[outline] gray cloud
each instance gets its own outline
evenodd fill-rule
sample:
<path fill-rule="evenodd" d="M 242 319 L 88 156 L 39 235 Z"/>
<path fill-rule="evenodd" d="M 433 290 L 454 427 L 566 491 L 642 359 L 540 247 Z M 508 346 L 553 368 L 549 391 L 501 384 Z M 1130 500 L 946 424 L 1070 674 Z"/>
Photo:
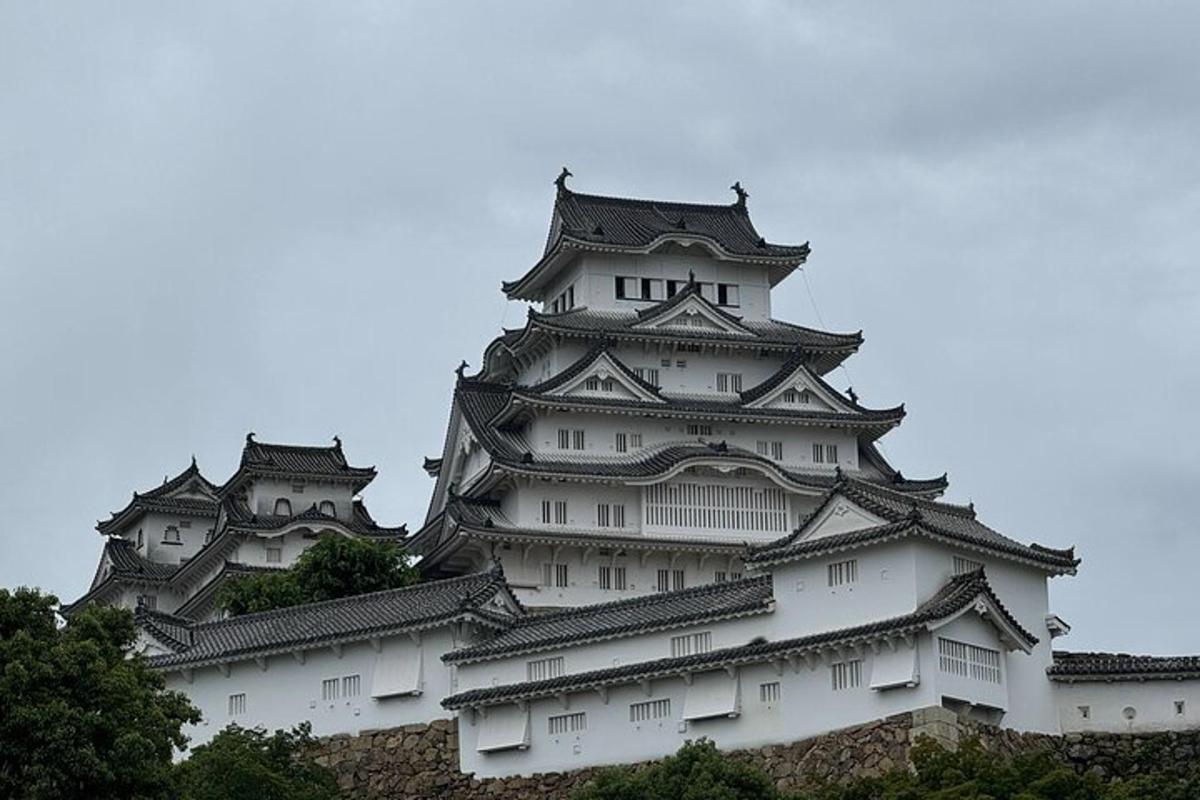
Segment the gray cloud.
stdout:
<path fill-rule="evenodd" d="M 1192 42 L 1200 14 L 1190 5 L 1028 4 L 987 9 L 955 3 L 859 6 L 819 3 L 204 4 L 154 2 L 121 6 L 0 3 L 0 498 L 10 523 L 0 538 L 0 584 L 36 583 L 70 598 L 84 590 L 101 545 L 92 523 L 195 455 L 215 480 L 231 472 L 247 429 L 268 440 L 321 441 L 339 432 L 352 458 L 382 471 L 366 498 L 381 521 L 420 523 L 430 488 L 419 461 L 441 445 L 454 366 L 525 312 L 501 303 L 497 285 L 532 264 L 546 232 L 553 175 L 568 162 L 581 190 L 722 202 L 733 179 L 746 183 L 757 224 L 772 240 L 814 242 L 809 278 L 825 326 L 866 331 L 867 346 L 847 367 L 868 403 L 907 402 L 911 417 L 884 445 L 908 475 L 951 473 L 953 499 L 973 499 L 985 519 L 1016 537 L 1081 547 L 1081 576 L 1054 581 L 1053 604 L 1075 627 L 1070 646 L 1199 651 L 1192 572 L 1200 554 L 1188 502 L 1200 478 L 1192 400 L 1200 390 L 1200 279 L 1193 263 L 1200 248 L 1199 53 Z M 777 290 L 777 316 L 818 325 L 801 276 Z"/>

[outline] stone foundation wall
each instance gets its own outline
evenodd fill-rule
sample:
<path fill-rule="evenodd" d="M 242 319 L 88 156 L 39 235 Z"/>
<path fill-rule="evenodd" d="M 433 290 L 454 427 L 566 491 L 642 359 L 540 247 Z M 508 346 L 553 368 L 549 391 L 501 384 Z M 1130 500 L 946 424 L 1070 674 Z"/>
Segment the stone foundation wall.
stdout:
<path fill-rule="evenodd" d="M 1156 734 L 1074 734 L 1063 736 L 1018 733 L 961 720 L 950 710 L 934 707 L 788 744 L 730 752 L 729 756 L 754 764 L 768 773 L 782 790 L 796 790 L 822 782 L 858 776 L 877 775 L 907 763 L 912 741 L 926 736 L 952 749 L 965 737 L 978 736 L 988 748 L 1002 755 L 1047 752 L 1082 772 L 1091 771 L 1106 777 L 1134 775 L 1149 768 L 1187 773 L 1200 753 L 1200 731 Z M 316 747 L 315 760 L 333 769 L 346 796 L 366 800 L 406 798 L 452 798 L 456 800 L 526 800 L 563 800 L 597 773 L 597 768 L 519 777 L 477 780 L 458 771 L 458 741 L 455 721 L 441 720 L 432 723 L 325 739 Z"/>

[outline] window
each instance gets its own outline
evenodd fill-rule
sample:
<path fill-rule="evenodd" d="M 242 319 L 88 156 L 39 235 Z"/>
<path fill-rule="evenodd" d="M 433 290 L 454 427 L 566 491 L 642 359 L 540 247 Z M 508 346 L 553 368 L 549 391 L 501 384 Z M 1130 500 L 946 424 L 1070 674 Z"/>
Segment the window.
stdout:
<path fill-rule="evenodd" d="M 598 567 L 598 587 L 602 590 L 610 590 L 612 587 L 612 566 L 602 565 Z"/>
<path fill-rule="evenodd" d="M 585 450 L 585 431 L 577 429 L 572 432 L 572 445 L 575 450 Z"/>
<path fill-rule="evenodd" d="M 763 683 L 759 685 L 759 699 L 761 703 L 768 703 L 779 702 L 781 695 L 781 687 L 779 681 Z"/>
<path fill-rule="evenodd" d="M 939 667 L 942 672 L 958 676 L 997 684 L 1001 683 L 1000 655 L 999 651 L 945 638 L 938 637 Z"/>
<path fill-rule="evenodd" d="M 699 285 L 701 297 L 711 302 L 715 301 L 714 283 L 702 282 Z"/>
<path fill-rule="evenodd" d="M 550 735 L 555 735 L 578 732 L 586 730 L 586 712 L 577 712 L 568 714 L 552 716 L 548 717 L 548 727 Z"/>
<path fill-rule="evenodd" d="M 569 449 L 570 445 L 570 431 L 567 429 L 558 429 L 557 436 L 558 434 L 558 449 Z"/>
<path fill-rule="evenodd" d="M 770 458 L 777 461 L 782 460 L 783 456 L 783 441 L 772 441 L 758 440 L 756 443 L 756 452 L 760 455 Z"/>
<path fill-rule="evenodd" d="M 838 460 L 837 445 L 832 444 L 813 443 L 813 463 L 825 463 L 836 464 Z"/>
<path fill-rule="evenodd" d="M 850 688 L 855 688 L 861 686 L 862 670 L 862 660 L 852 660 L 850 661 L 831 664 L 832 690 L 838 691 Z"/>
<path fill-rule="evenodd" d="M 361 676 L 357 674 L 342 677 L 342 695 L 345 697 L 354 697 L 359 695 L 361 691 Z"/>
<path fill-rule="evenodd" d="M 684 359 L 679 359 L 675 361 L 675 366 L 682 369 L 687 367 L 687 361 Z"/>
<path fill-rule="evenodd" d="M 634 723 L 658 719 L 664 719 L 670 717 L 671 713 L 670 704 L 670 698 L 654 700 L 630 704 L 630 721 Z"/>
<path fill-rule="evenodd" d="M 562 525 L 567 523 L 567 501 L 557 501 L 543 500 L 541 505 L 542 515 L 542 522 L 545 524 L 558 524 Z"/>
<path fill-rule="evenodd" d="M 559 295 L 551 304 L 551 313 L 561 313 L 572 309 L 575 305 L 574 286 L 572 285 Z"/>
<path fill-rule="evenodd" d="M 339 692 L 340 682 L 338 678 L 331 678 L 322 680 L 322 701 L 329 701 L 337 700 L 339 696 Z"/>
<path fill-rule="evenodd" d="M 333 501 L 327 500 L 322 500 L 318 507 L 320 512 L 328 516 L 336 517 L 336 507 Z"/>
<path fill-rule="evenodd" d="M 191 520 L 181 520 L 178 524 L 181 529 L 190 529 L 192 525 Z"/>
<path fill-rule="evenodd" d="M 792 388 L 787 390 L 783 393 L 781 398 L 784 403 L 795 404 L 799 402 L 799 394 L 796 389 Z"/>
<path fill-rule="evenodd" d="M 725 571 L 714 571 L 714 583 L 723 583 L 728 581 L 728 573 Z"/>
<path fill-rule="evenodd" d="M 712 641 L 711 632 L 703 632 L 670 637 L 670 649 L 671 657 L 689 656 L 709 652 L 712 648 Z"/>
<path fill-rule="evenodd" d="M 665 299 L 665 285 L 662 279 L 641 278 L 641 300 L 660 300 Z"/>
<path fill-rule="evenodd" d="M 615 433 L 615 451 L 621 453 L 627 452 L 628 448 L 628 438 L 626 433 L 620 432 Z"/>
<path fill-rule="evenodd" d="M 737 571 L 731 571 L 729 574 L 730 580 L 733 581 L 741 580 L 743 576 L 741 572 Z"/>
<path fill-rule="evenodd" d="M 532 681 L 545 680 L 563 676 L 565 668 L 565 657 L 559 656 L 529 661 L 527 663 L 527 680 Z"/>
<path fill-rule="evenodd" d="M 629 277 L 616 277 L 615 282 L 615 294 L 617 299 L 638 299 L 640 293 L 637 279 Z"/>
<path fill-rule="evenodd" d="M 627 590 L 627 571 L 625 566 L 615 566 L 613 569 L 613 588 L 617 590 Z"/>
<path fill-rule="evenodd" d="M 568 586 L 568 565 L 564 563 L 544 563 L 542 566 L 542 585 L 548 587 L 558 587 L 560 588 Z"/>
<path fill-rule="evenodd" d="M 643 438 L 641 433 L 629 433 L 629 444 L 632 449 L 640 449 L 643 445 Z"/>
<path fill-rule="evenodd" d="M 672 361 L 670 358 L 664 358 L 660 359 L 660 363 L 661 367 L 666 368 L 671 367 Z"/>
<path fill-rule="evenodd" d="M 1174 711 L 1177 716 L 1183 716 L 1185 713 L 1185 701 L 1181 700 L 1175 700 L 1174 703 Z"/>
<path fill-rule="evenodd" d="M 659 368 L 647 367 L 636 367 L 632 370 L 638 378 L 656 387 L 660 386 Z"/>
<path fill-rule="evenodd" d="M 1087 705 L 1077 706 L 1079 714 L 1082 719 L 1090 719 L 1090 706 Z"/>
<path fill-rule="evenodd" d="M 833 587 L 856 583 L 858 574 L 857 567 L 857 559 L 852 559 L 829 564 L 827 568 L 828 586 Z"/>
<path fill-rule="evenodd" d="M 713 429 L 710 424 L 688 424 L 686 428 L 687 435 L 696 436 L 708 436 L 712 435 Z"/>
<path fill-rule="evenodd" d="M 661 592 L 669 591 L 670 587 L 670 571 L 666 569 L 658 569 L 656 575 L 656 591 Z"/>
<path fill-rule="evenodd" d="M 245 693 L 229 694 L 227 707 L 229 716 L 236 716 L 246 713 L 246 697 Z"/>
<path fill-rule="evenodd" d="M 137 542 L 136 546 L 139 550 L 143 548 L 144 544 L 144 537 L 143 530 L 139 529 L 137 533 Z"/>
<path fill-rule="evenodd" d="M 171 544 L 181 544 L 180 532 L 177 526 L 168 526 L 164 532 L 164 543 Z"/>
<path fill-rule="evenodd" d="M 721 306 L 739 306 L 739 287 L 735 284 L 717 283 L 717 304 Z"/>
<path fill-rule="evenodd" d="M 277 547 L 266 547 L 266 563 L 281 563 L 281 548 Z"/>
<path fill-rule="evenodd" d="M 274 514 L 277 516 L 291 516 L 291 505 L 289 500 L 285 498 L 279 498 L 275 501 L 274 508 Z"/>
<path fill-rule="evenodd" d="M 717 373 L 716 378 L 716 383 L 717 391 L 725 393 L 732 392 L 740 392 L 742 389 L 742 375 L 739 373 Z"/>
<path fill-rule="evenodd" d="M 676 591 L 683 590 L 685 587 L 685 573 L 683 569 L 673 569 L 671 577 L 672 589 Z"/>
<path fill-rule="evenodd" d="M 291 491 L 295 494 L 303 494 L 305 491 L 305 482 L 294 482 L 291 486 Z"/>
<path fill-rule="evenodd" d="M 610 504 L 602 503 L 597 505 L 597 512 L 596 519 L 598 527 L 624 527 L 625 523 L 625 508 L 623 504 Z"/>
<path fill-rule="evenodd" d="M 644 518 L 648 526 L 678 529 L 704 529 L 718 531 L 751 531 L 764 534 L 783 533 L 789 530 L 788 500 L 783 490 L 777 487 L 763 488 L 689 482 L 661 483 L 646 487 Z"/>
<path fill-rule="evenodd" d="M 205 531 L 204 539 L 204 543 L 206 544 L 212 541 L 215 531 L 213 528 L 210 528 Z"/>
<path fill-rule="evenodd" d="M 600 387 L 600 382 L 599 378 L 594 376 L 588 378 L 585 382 L 585 389 L 589 391 L 598 391 Z"/>
<path fill-rule="evenodd" d="M 983 568 L 983 563 L 958 556 L 953 556 L 953 575 L 960 575 L 973 572 Z"/>

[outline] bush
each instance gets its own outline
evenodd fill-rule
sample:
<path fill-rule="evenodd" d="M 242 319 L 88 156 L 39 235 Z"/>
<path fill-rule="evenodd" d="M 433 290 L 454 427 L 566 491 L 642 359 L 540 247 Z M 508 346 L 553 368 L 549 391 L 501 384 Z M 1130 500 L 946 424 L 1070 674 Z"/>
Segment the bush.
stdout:
<path fill-rule="evenodd" d="M 307 722 L 289 732 L 278 730 L 270 736 L 260 729 L 244 729 L 232 724 L 220 732 L 209 743 L 196 747 L 190 758 L 177 767 L 177 783 L 181 800 L 333 800 L 339 796 L 333 772 L 305 758 L 305 750 L 313 743 L 310 726 Z"/>

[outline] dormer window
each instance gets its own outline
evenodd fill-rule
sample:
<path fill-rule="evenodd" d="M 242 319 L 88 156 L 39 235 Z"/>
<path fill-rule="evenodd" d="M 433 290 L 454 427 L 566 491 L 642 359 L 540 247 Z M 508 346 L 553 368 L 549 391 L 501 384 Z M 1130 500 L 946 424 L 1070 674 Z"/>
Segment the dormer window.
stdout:
<path fill-rule="evenodd" d="M 274 509 L 274 514 L 277 516 L 291 516 L 292 511 L 290 501 L 285 498 L 279 498 L 275 500 Z"/>

